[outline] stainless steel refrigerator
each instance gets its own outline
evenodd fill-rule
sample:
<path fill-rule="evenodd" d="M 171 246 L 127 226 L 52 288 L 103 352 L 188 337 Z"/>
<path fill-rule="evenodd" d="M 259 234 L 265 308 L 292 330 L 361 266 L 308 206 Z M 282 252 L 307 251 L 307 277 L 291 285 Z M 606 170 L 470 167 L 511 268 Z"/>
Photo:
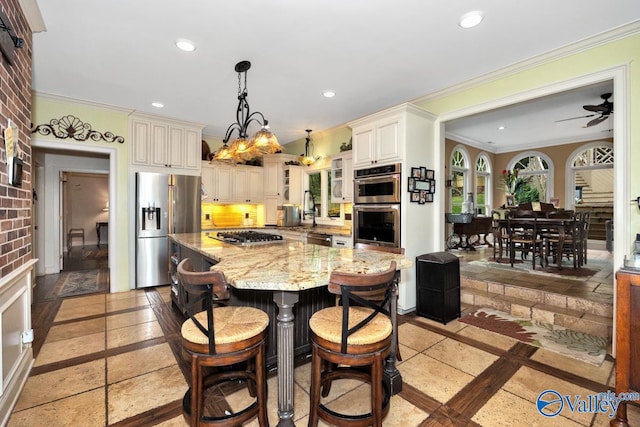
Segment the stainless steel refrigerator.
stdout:
<path fill-rule="evenodd" d="M 136 288 L 166 285 L 170 284 L 168 250 L 168 235 L 178 233 L 201 232 L 201 221 L 200 217 L 201 209 L 200 202 L 201 184 L 200 177 L 140 172 L 136 176 Z"/>

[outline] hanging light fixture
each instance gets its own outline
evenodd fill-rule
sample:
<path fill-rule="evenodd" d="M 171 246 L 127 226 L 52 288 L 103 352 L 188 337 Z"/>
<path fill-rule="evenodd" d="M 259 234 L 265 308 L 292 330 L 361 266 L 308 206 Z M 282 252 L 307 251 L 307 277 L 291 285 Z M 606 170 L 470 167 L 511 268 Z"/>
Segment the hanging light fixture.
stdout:
<path fill-rule="evenodd" d="M 273 154 L 283 150 L 276 137 L 269 129 L 268 122 L 260 112 L 255 112 L 251 113 L 247 98 L 248 94 L 247 89 L 247 72 L 251 66 L 250 61 L 241 61 L 235 65 L 235 70 L 238 74 L 238 105 L 236 113 L 236 122 L 232 124 L 228 127 L 223 140 L 223 146 L 218 149 L 214 155 L 214 159 L 224 161 L 228 161 L 238 163 L 267 154 Z M 247 127 L 255 120 L 262 128 L 250 139 L 248 139 Z M 228 145 L 229 141 L 237 130 L 237 137 Z"/>
<path fill-rule="evenodd" d="M 306 129 L 307 135 L 305 145 L 305 153 L 300 155 L 300 162 L 305 165 L 309 166 L 314 163 L 317 159 L 317 158 L 309 155 L 309 148 L 311 140 L 310 135 L 311 129 Z"/>

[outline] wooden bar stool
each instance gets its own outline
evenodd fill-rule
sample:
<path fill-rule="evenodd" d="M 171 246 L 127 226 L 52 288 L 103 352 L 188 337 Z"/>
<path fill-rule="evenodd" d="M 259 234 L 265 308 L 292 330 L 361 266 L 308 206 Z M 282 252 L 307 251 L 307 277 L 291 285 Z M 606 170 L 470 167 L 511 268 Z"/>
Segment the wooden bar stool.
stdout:
<path fill-rule="evenodd" d="M 179 280 L 189 300 L 186 306 L 189 319 L 184 322 L 181 329 L 183 351 L 191 360 L 191 386 L 187 391 L 183 399 L 183 414 L 192 427 L 204 425 L 229 426 L 240 426 L 257 415 L 260 426 L 269 426 L 266 408 L 267 394 L 266 387 L 266 341 L 269 318 L 266 312 L 253 307 L 231 306 L 214 306 L 214 302 L 230 298 L 224 273 L 218 271 L 194 272 L 189 258 L 180 261 L 177 270 Z M 204 392 L 207 388 L 226 381 L 236 381 L 240 379 L 246 380 L 250 395 L 256 399 L 251 405 L 234 414 L 222 415 L 205 414 L 204 405 Z M 246 369 L 242 366 L 231 366 L 246 362 Z"/>
<path fill-rule="evenodd" d="M 390 390 L 383 386 L 383 374 L 384 364 L 391 351 L 393 326 L 390 318 L 391 314 L 386 307 L 395 289 L 396 273 L 396 262 L 391 262 L 389 269 L 380 273 L 366 274 L 332 273 L 328 288 L 330 292 L 341 296 L 342 306 L 328 307 L 317 312 L 308 320 L 311 331 L 312 355 L 309 426 L 317 426 L 320 418 L 329 423 L 340 426 L 382 426 L 382 419 L 388 414 L 390 398 Z M 332 410 L 320 402 L 321 394 L 326 398 L 333 380 L 349 378 L 369 382 L 371 387 L 370 412 L 365 414 L 342 414 Z M 386 296 L 378 304 L 372 296 L 378 292 Z M 357 305 L 351 306 L 352 301 Z"/>

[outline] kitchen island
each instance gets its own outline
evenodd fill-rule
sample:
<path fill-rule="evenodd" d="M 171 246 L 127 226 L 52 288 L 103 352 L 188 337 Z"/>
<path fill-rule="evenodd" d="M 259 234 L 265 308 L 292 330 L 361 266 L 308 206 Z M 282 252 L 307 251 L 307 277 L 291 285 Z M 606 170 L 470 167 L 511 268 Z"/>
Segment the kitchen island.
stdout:
<path fill-rule="evenodd" d="M 278 426 L 293 425 L 294 320 L 294 307 L 298 302 L 301 294 L 307 291 L 327 286 L 331 272 L 335 270 L 350 273 L 366 274 L 382 272 L 387 269 L 392 261 L 396 261 L 399 269 L 412 267 L 412 261 L 401 255 L 378 251 L 372 251 L 344 248 L 333 248 L 287 240 L 270 244 L 242 247 L 227 244 L 213 238 L 216 234 L 204 232 L 171 235 L 171 240 L 176 244 L 203 256 L 210 269 L 223 271 L 228 282 L 237 291 L 262 291 L 273 292 L 273 300 L 278 307 L 277 320 L 278 410 L 280 421 Z"/>

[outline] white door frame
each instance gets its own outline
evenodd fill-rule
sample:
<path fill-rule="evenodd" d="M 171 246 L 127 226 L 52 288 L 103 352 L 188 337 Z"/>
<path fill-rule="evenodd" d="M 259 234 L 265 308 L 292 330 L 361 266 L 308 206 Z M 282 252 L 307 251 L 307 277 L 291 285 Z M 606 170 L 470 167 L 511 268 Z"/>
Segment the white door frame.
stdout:
<path fill-rule="evenodd" d="M 610 80 L 613 80 L 613 94 L 616 104 L 616 110 L 613 116 L 614 124 L 613 134 L 615 159 L 614 166 L 614 223 L 623 225 L 614 228 L 613 257 L 613 266 L 619 266 L 623 265 L 625 254 L 631 246 L 631 235 L 628 231 L 629 215 L 630 186 L 629 182 L 630 170 L 629 106 L 630 102 L 629 64 L 623 64 L 619 66 L 515 94 L 458 110 L 444 113 L 437 117 L 434 127 L 434 138 L 436 161 L 444 165 L 445 141 L 445 122 L 545 96 Z M 436 225 L 436 231 L 433 235 L 433 247 L 442 247 L 445 238 L 443 221 Z M 444 202 L 443 197 L 436 201 L 436 207 L 444 218 Z M 614 314 L 617 308 L 617 300 L 614 276 Z M 616 332 L 614 321 L 613 340 L 614 345 L 613 352 L 615 356 L 615 340 Z M 440 177 L 441 183 L 444 178 L 444 172 Z"/>
<path fill-rule="evenodd" d="M 116 196 L 117 168 L 117 149 L 113 147 L 87 145 L 83 145 L 58 141 L 33 138 L 31 141 L 32 148 L 47 150 L 58 150 L 81 153 L 86 153 L 105 154 L 109 156 L 109 200 L 110 212 L 108 220 L 108 226 L 110 230 L 115 230 L 116 226 L 118 213 Z M 108 233 L 108 263 L 111 287 L 115 286 L 117 277 L 119 277 L 119 268 L 118 264 L 115 260 L 114 252 L 118 244 L 117 233 Z M 40 235 L 41 237 L 44 230 L 41 230 Z M 61 248 L 61 242 L 57 246 Z"/>

